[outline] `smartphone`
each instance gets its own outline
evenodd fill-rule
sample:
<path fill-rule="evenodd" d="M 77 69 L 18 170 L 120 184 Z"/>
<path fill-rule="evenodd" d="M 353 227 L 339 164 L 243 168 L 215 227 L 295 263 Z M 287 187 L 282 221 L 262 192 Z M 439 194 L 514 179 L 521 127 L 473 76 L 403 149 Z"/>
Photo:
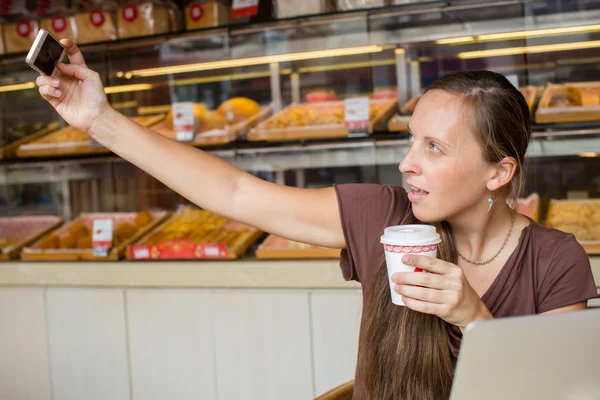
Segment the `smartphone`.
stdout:
<path fill-rule="evenodd" d="M 40 30 L 26 58 L 26 62 L 29 66 L 43 75 L 51 76 L 55 75 L 57 71 L 56 64 L 62 60 L 66 54 L 66 50 L 54 36 L 47 29 L 40 29 Z"/>

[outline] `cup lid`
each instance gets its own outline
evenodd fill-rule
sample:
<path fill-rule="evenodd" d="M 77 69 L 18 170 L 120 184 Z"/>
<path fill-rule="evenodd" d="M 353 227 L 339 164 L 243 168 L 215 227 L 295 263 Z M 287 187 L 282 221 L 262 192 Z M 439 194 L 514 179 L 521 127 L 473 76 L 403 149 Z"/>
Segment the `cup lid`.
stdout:
<path fill-rule="evenodd" d="M 384 244 L 399 245 L 413 245 L 436 244 L 441 242 L 440 236 L 437 232 L 435 227 L 431 225 L 419 224 L 412 225 L 404 225 L 392 226 L 385 228 L 384 232 L 379 241 Z"/>

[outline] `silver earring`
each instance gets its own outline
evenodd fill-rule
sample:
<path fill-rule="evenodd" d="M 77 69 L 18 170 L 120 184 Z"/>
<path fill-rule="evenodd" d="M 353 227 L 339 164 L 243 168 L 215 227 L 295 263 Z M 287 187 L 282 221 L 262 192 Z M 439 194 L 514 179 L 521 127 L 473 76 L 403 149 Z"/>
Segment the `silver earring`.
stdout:
<path fill-rule="evenodd" d="M 494 202 L 491 196 L 491 191 L 489 196 L 488 197 L 488 201 L 487 199 L 488 204 L 488 208 L 487 211 L 489 212 L 492 207 Z"/>

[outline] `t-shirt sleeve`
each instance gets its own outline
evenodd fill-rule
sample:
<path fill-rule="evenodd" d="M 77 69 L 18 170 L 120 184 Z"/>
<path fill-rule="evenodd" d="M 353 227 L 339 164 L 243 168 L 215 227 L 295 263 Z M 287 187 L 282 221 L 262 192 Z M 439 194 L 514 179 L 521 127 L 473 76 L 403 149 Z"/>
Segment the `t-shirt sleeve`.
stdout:
<path fill-rule="evenodd" d="M 406 214 L 409 204 L 405 190 L 399 186 L 368 184 L 344 184 L 335 186 L 338 200 L 339 211 L 346 245 L 346 249 L 342 250 L 340 264 L 344 278 L 348 280 L 355 280 L 364 283 L 368 280 L 370 274 L 383 260 L 384 255 L 383 246 L 379 241 L 385 227 L 400 224 Z"/>
<path fill-rule="evenodd" d="M 542 282 L 538 303 L 538 313 L 542 313 L 571 305 L 598 297 L 597 291 L 588 256 L 585 251 L 572 235 L 570 235 L 561 241 L 555 249 L 553 256 L 548 267 L 548 271 Z"/>

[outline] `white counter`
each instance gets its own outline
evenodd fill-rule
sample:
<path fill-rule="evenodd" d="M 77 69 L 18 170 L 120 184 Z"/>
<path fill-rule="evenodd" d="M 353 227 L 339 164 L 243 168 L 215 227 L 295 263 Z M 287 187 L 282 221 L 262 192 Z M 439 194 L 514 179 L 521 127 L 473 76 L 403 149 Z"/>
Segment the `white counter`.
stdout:
<path fill-rule="evenodd" d="M 243 260 L 220 262 L 162 262 L 36 263 L 14 262 L 0 263 L 0 325 L 7 328 L 0 331 L 0 370 L 11 372 L 0 376 L 1 398 L 46 400 L 111 399 L 125 400 L 173 398 L 307 400 L 353 378 L 362 305 L 361 289 L 357 283 L 343 281 L 337 260 L 273 261 Z M 596 280 L 600 283 L 600 257 L 591 257 Z"/>

